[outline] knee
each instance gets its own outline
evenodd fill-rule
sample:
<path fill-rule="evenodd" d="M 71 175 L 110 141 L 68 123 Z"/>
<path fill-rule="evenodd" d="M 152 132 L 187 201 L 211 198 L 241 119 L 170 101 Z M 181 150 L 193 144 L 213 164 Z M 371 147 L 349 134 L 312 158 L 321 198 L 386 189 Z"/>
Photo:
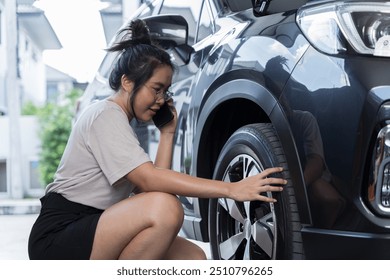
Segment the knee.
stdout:
<path fill-rule="evenodd" d="M 149 205 L 152 208 L 150 212 L 153 216 L 151 218 L 154 224 L 160 224 L 164 226 L 169 226 L 169 227 L 173 226 L 179 230 L 182 225 L 184 217 L 184 211 L 182 206 L 180 202 L 176 196 L 170 194 L 157 192 L 148 193 L 150 201 Z"/>

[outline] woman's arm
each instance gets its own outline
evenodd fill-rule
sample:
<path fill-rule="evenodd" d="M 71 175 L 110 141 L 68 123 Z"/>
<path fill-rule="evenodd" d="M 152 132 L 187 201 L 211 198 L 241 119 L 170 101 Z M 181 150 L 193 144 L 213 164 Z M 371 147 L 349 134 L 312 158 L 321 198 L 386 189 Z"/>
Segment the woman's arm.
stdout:
<path fill-rule="evenodd" d="M 132 171 L 127 176 L 128 180 L 139 187 L 144 192 L 150 192 L 155 191 L 169 193 L 182 196 L 198 197 L 203 198 L 212 198 L 227 197 L 238 201 L 259 200 L 270 202 L 275 202 L 276 200 L 260 194 L 269 191 L 276 192 L 283 191 L 281 186 L 287 184 L 286 180 L 278 178 L 267 178 L 270 174 L 281 172 L 283 169 L 278 167 L 267 169 L 261 173 L 254 176 L 248 177 L 238 182 L 230 183 L 221 181 L 205 179 L 196 177 L 166 169 L 162 169 L 155 167 L 152 163 L 148 162 L 141 165 Z"/>
<path fill-rule="evenodd" d="M 173 146 L 174 133 L 160 133 L 160 139 L 159 143 L 155 160 L 155 166 L 161 168 L 166 169 L 170 169 L 171 167 L 172 162 Z"/>
<path fill-rule="evenodd" d="M 155 161 L 155 166 L 161 168 L 170 169 L 172 164 L 173 146 L 174 137 L 177 123 L 177 113 L 175 108 L 173 105 L 173 100 L 171 99 L 167 101 L 174 116 L 174 118 L 169 123 L 164 126 L 160 128 L 160 138 L 156 156 Z"/>

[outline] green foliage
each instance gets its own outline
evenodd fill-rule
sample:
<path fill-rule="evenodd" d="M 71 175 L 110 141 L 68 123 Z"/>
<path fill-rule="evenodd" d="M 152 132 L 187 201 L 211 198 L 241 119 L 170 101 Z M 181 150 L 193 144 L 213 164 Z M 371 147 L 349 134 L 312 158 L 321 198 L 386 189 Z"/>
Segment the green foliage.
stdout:
<path fill-rule="evenodd" d="M 21 115 L 37 115 L 40 109 L 40 108 L 33 103 L 34 102 L 29 101 L 25 103 L 21 110 Z"/>
<path fill-rule="evenodd" d="M 43 107 L 39 108 L 36 115 L 38 116 L 40 126 L 39 135 L 42 147 L 39 157 L 39 169 L 42 183 L 45 185 L 53 181 L 54 175 L 56 171 L 63 153 L 71 131 L 76 99 L 81 95 L 81 91 L 74 89 L 66 95 L 64 102 L 57 104 L 49 103 Z"/>

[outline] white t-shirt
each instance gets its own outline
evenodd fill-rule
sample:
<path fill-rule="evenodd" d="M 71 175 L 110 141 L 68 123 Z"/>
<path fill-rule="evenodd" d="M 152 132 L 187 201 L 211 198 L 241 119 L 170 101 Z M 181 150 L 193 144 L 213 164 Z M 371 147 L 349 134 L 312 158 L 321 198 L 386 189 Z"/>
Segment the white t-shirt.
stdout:
<path fill-rule="evenodd" d="M 104 209 L 128 197 L 135 188 L 124 176 L 142 164 L 151 160 L 148 154 L 142 149 L 135 133 L 129 123 L 127 116 L 120 106 L 113 102 L 107 100 L 103 100 L 93 104 L 83 113 L 75 124 L 70 136 L 53 182 L 47 186 L 46 192 L 55 192 L 59 193 L 69 200 L 100 209 Z"/>

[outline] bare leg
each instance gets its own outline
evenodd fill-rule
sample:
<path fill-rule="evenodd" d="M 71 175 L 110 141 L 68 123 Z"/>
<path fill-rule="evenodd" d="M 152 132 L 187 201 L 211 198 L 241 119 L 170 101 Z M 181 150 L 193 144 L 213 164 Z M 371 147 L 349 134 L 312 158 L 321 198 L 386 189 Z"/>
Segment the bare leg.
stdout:
<path fill-rule="evenodd" d="M 105 210 L 99 220 L 96 231 L 90 259 L 163 259 L 175 239 L 183 221 L 183 210 L 181 204 L 175 196 L 168 194 L 155 192 L 153 193 L 143 193 L 122 201 Z"/>
<path fill-rule="evenodd" d="M 200 247 L 193 243 L 183 238 L 178 236 L 174 241 L 168 251 L 165 257 L 165 259 L 172 260 L 205 260 L 206 256 L 204 252 Z"/>

